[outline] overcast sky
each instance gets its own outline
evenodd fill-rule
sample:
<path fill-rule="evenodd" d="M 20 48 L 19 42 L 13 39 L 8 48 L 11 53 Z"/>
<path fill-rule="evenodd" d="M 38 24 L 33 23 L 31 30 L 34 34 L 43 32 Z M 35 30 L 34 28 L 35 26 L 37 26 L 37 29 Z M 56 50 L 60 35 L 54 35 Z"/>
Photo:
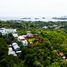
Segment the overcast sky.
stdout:
<path fill-rule="evenodd" d="M 57 16 L 67 16 L 67 0 L 0 0 L 0 16 L 29 16 L 27 17 L 34 16 L 41 16 L 42 18 L 42 16 L 46 17 Z"/>

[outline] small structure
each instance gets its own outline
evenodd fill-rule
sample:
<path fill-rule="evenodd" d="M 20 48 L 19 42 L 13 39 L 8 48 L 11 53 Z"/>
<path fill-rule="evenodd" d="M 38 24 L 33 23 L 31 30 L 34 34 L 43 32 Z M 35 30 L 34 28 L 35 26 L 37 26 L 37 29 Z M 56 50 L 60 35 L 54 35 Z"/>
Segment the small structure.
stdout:
<path fill-rule="evenodd" d="M 22 35 L 26 40 L 27 35 Z"/>
<path fill-rule="evenodd" d="M 58 54 L 62 57 L 65 55 L 63 54 L 65 53 L 61 52 Z"/>
<path fill-rule="evenodd" d="M 28 46 L 28 43 L 26 39 L 26 35 L 22 35 L 24 36 L 19 36 L 18 39 L 18 41 L 22 42 L 23 46 Z"/>
<path fill-rule="evenodd" d="M 49 27 L 45 26 L 41 28 L 46 29 Z"/>
<path fill-rule="evenodd" d="M 18 56 L 17 55 L 15 52 L 15 50 L 14 52 L 11 46 L 12 45 L 9 45 L 8 50 L 8 55 Z"/>
<path fill-rule="evenodd" d="M 62 52 L 60 52 L 56 55 L 61 56 L 65 61 L 67 59 L 66 55 Z"/>
<path fill-rule="evenodd" d="M 18 38 L 18 42 L 19 41 L 25 40 L 25 37 L 23 36 L 19 36 Z"/>
<path fill-rule="evenodd" d="M 0 31 L 2 34 L 3 35 L 11 33 L 16 33 L 16 29 L 12 29 L 0 28 Z"/>
<path fill-rule="evenodd" d="M 18 38 L 18 34 L 16 33 L 11 34 L 14 36 L 12 37 Z"/>
<path fill-rule="evenodd" d="M 33 44 L 33 42 L 37 41 L 35 42 L 37 43 L 38 42 L 42 43 L 43 41 L 44 40 L 37 35 L 39 34 L 33 34 L 29 31 L 28 30 L 26 35 L 23 35 L 18 37 L 18 41 L 22 42 L 23 46 L 30 46 L 28 45 Z"/>
<path fill-rule="evenodd" d="M 15 52 L 17 53 L 21 53 L 20 47 L 19 47 L 17 43 L 12 43 L 12 47 Z"/>
<path fill-rule="evenodd" d="M 23 46 L 28 46 L 28 41 L 26 40 L 22 40 Z"/>
<path fill-rule="evenodd" d="M 66 59 L 66 56 L 61 57 L 64 59 Z"/>
<path fill-rule="evenodd" d="M 28 30 L 26 36 L 29 38 L 31 38 L 35 36 L 29 31 Z"/>

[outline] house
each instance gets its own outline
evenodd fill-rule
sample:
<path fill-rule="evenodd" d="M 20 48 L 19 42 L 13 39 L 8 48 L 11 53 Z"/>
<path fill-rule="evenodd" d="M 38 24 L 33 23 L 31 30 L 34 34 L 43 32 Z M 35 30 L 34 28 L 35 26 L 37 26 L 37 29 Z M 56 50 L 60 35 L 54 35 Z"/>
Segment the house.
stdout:
<path fill-rule="evenodd" d="M 18 41 L 22 42 L 23 46 L 28 46 L 32 43 L 34 42 L 32 41 L 36 41 L 35 40 L 39 42 L 43 41 L 42 42 L 44 41 L 40 38 L 39 38 L 38 34 L 33 34 L 29 31 L 28 30 L 26 35 L 18 36 Z"/>
<path fill-rule="evenodd" d="M 30 38 L 33 37 L 34 37 L 32 33 L 29 31 L 28 30 L 26 36 Z"/>
<path fill-rule="evenodd" d="M 63 53 L 65 52 L 58 52 L 57 55 L 60 56 L 65 60 L 67 60 L 67 56 Z"/>
<path fill-rule="evenodd" d="M 26 37 L 24 34 L 23 36 L 19 36 L 18 39 L 18 41 L 22 42 L 23 46 L 28 46 L 28 43 L 25 37 Z"/>
<path fill-rule="evenodd" d="M 11 33 L 16 33 L 16 29 L 12 29 L 0 28 L 0 33 L 1 31 L 2 35 L 5 35 Z"/>
<path fill-rule="evenodd" d="M 18 34 L 16 33 L 11 34 L 14 36 L 12 37 L 18 38 Z"/>
<path fill-rule="evenodd" d="M 18 56 L 17 55 L 15 52 L 15 50 L 14 52 L 11 46 L 12 45 L 9 45 L 8 50 L 8 55 Z"/>
<path fill-rule="evenodd" d="M 64 59 L 66 59 L 66 56 L 61 57 Z"/>
<path fill-rule="evenodd" d="M 28 41 L 26 40 L 22 40 L 23 47 L 24 46 L 28 46 Z"/>
<path fill-rule="evenodd" d="M 27 35 L 22 35 L 26 40 Z"/>
<path fill-rule="evenodd" d="M 58 54 L 62 57 L 65 55 L 63 54 L 65 53 L 61 52 Z"/>
<path fill-rule="evenodd" d="M 12 47 L 16 54 L 17 53 L 21 53 L 20 47 L 19 47 L 17 43 L 13 42 L 15 43 L 12 43 Z"/>
<path fill-rule="evenodd" d="M 18 41 L 26 40 L 25 39 L 25 37 L 23 36 L 18 36 Z"/>
<path fill-rule="evenodd" d="M 44 29 L 48 29 L 48 26 L 43 26 L 45 27 L 41 27 Z"/>
<path fill-rule="evenodd" d="M 1 32 L 3 36 L 4 35 L 7 34 L 6 30 L 4 29 L 6 28 L 0 28 L 0 34 Z"/>

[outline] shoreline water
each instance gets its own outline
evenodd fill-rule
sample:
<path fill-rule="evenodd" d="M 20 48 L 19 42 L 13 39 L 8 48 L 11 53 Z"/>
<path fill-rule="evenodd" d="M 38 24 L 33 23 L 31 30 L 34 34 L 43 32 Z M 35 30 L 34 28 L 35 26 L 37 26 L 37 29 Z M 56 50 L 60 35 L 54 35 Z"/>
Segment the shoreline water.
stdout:
<path fill-rule="evenodd" d="M 47 18 L 43 17 L 45 18 L 41 17 L 30 17 L 32 18 L 28 17 L 30 18 L 22 17 L 0 17 L 0 20 L 5 21 L 11 20 L 15 20 L 26 21 L 67 21 L 67 19 L 63 20 L 59 19 Z"/>

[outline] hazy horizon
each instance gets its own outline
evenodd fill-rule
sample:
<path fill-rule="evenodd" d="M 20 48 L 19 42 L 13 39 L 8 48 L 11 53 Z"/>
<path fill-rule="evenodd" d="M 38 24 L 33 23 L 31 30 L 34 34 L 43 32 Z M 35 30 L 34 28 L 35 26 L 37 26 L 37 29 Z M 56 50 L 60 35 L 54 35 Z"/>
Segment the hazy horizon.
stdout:
<path fill-rule="evenodd" d="M 54 17 L 57 16 L 55 17 L 62 16 L 67 16 L 67 0 L 0 0 L 0 17 L 21 17 L 19 16 L 24 17 Z"/>

